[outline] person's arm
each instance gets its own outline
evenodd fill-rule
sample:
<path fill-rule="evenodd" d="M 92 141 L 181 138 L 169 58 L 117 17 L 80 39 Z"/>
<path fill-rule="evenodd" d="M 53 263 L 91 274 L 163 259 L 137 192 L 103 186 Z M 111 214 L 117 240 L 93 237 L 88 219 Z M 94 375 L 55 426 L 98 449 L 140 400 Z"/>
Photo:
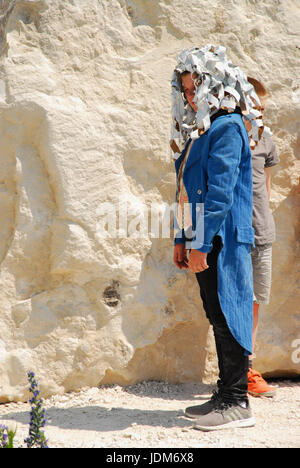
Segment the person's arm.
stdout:
<path fill-rule="evenodd" d="M 277 150 L 275 145 L 272 139 L 269 139 L 266 141 L 267 153 L 265 157 L 265 169 L 264 167 L 265 172 L 266 186 L 268 195 L 268 199 L 270 200 L 271 190 L 271 181 L 272 167 L 276 165 L 280 162 Z"/>
<path fill-rule="evenodd" d="M 265 171 L 266 188 L 267 190 L 268 196 L 268 200 L 270 200 L 271 192 L 271 177 L 272 167 L 265 167 L 264 171 Z"/>

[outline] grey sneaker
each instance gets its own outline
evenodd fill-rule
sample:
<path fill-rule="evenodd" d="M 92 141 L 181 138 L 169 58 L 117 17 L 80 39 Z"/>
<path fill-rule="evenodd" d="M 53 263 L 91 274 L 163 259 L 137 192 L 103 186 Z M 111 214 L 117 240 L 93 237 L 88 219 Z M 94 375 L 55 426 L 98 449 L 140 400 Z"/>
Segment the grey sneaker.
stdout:
<path fill-rule="evenodd" d="M 206 415 L 199 417 L 193 427 L 196 429 L 204 431 L 210 431 L 219 430 L 227 428 L 254 427 L 255 423 L 255 420 L 253 416 L 248 402 L 243 402 L 239 403 L 231 404 L 223 403 L 219 403 L 219 406 L 213 410 L 213 411 Z"/>
<path fill-rule="evenodd" d="M 215 409 L 217 408 L 221 400 L 221 398 L 220 394 L 216 391 L 214 391 L 210 400 L 203 404 L 189 407 L 185 409 L 185 416 L 186 416 L 192 419 L 197 419 L 201 416 L 204 416 L 210 413 Z"/>

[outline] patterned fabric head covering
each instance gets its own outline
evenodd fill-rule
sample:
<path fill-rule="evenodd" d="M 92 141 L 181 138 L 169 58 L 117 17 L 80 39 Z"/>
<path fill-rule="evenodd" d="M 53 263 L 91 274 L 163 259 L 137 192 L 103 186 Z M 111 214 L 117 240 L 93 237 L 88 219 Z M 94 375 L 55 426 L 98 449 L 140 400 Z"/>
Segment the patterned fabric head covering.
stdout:
<path fill-rule="evenodd" d="M 178 62 L 172 77 L 172 114 L 173 122 L 171 140 L 171 146 L 174 152 L 174 158 L 177 159 L 183 146 L 188 138 L 195 139 L 208 130 L 211 124 L 211 117 L 219 111 L 223 110 L 233 113 L 238 106 L 241 110 L 243 117 L 251 122 L 251 128 L 248 132 L 251 148 L 254 148 L 261 137 L 271 136 L 270 129 L 263 124 L 260 108 L 261 103 L 252 84 L 248 82 L 246 74 L 227 59 L 225 47 L 208 44 L 202 48 L 194 47 L 183 50 L 178 57 Z M 190 106 L 183 93 L 181 75 L 185 72 L 189 72 L 194 80 L 195 88 L 194 101 L 197 107 L 197 113 Z"/>

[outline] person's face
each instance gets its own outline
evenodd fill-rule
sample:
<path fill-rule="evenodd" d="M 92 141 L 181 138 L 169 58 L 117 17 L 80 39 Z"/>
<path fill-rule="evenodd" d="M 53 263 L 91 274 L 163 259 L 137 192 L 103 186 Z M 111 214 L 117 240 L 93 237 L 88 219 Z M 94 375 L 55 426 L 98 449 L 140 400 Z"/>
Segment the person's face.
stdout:
<path fill-rule="evenodd" d="M 261 112 L 262 116 L 263 117 L 266 105 L 266 102 L 267 100 L 265 96 L 262 96 L 258 94 L 258 95 L 261 105 L 259 106 L 255 105 L 257 106 L 254 107 Z M 249 120 L 244 120 L 244 123 L 248 132 L 251 130 L 251 124 Z M 257 101 L 253 101 L 255 104 L 257 103 L 255 102 Z"/>
<path fill-rule="evenodd" d="M 197 112 L 197 107 L 195 103 L 193 101 L 195 94 L 195 89 L 194 82 L 190 73 L 189 73 L 187 74 L 186 74 L 181 77 L 183 90 L 186 98 L 188 102 L 195 112 Z"/>
<path fill-rule="evenodd" d="M 263 115 L 265 110 L 266 104 L 266 96 L 261 96 L 258 92 L 257 94 L 258 96 L 261 104 L 259 106 L 253 98 L 251 98 L 254 105 L 254 108 L 260 111 L 263 117 Z"/>
<path fill-rule="evenodd" d="M 265 110 L 266 104 L 266 97 L 264 96 L 259 96 L 259 97 L 261 104 L 260 108 L 259 109 L 262 114 L 263 117 L 263 115 Z"/>

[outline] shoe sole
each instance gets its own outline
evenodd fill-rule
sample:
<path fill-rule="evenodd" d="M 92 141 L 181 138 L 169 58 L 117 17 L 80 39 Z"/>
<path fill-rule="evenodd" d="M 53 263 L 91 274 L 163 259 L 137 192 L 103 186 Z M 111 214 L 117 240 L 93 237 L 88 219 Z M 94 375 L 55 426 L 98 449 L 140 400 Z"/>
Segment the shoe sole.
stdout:
<path fill-rule="evenodd" d="M 250 391 L 247 392 L 254 397 L 264 397 L 273 398 L 276 394 L 276 390 L 274 391 L 259 393 L 257 393 Z"/>
<path fill-rule="evenodd" d="M 228 423 L 222 425 L 214 426 L 203 426 L 195 424 L 192 428 L 206 432 L 207 432 L 225 429 L 238 428 L 244 428 L 251 427 L 255 426 L 255 418 L 251 418 L 243 420 L 232 421 Z"/>

